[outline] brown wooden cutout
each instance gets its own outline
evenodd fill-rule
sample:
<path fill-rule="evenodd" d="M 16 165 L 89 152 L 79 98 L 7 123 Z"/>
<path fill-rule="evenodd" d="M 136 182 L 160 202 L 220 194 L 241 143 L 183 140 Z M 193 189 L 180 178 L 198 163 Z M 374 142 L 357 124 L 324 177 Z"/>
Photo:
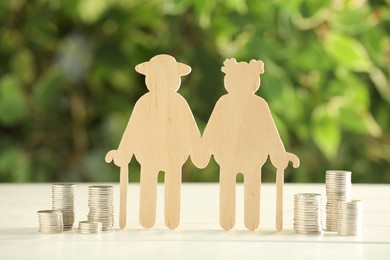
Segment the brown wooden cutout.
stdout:
<path fill-rule="evenodd" d="M 120 229 L 124 228 L 126 224 L 126 205 L 128 174 L 128 166 L 133 154 L 141 166 L 140 189 L 140 224 L 147 229 L 155 225 L 156 206 L 157 176 L 160 170 L 165 172 L 165 225 L 174 230 L 180 223 L 180 191 L 182 175 L 182 167 L 190 155 L 196 159 L 200 152 L 200 133 L 190 108 L 185 99 L 177 92 L 181 83 L 181 76 L 187 75 L 192 71 L 189 66 L 178 62 L 170 55 L 157 55 L 147 62 L 142 63 L 134 67 L 136 71 L 146 76 L 145 81 L 149 92 L 142 96 L 135 105 L 127 126 L 117 150 L 108 151 L 105 159 L 108 163 L 112 161 L 121 168 L 120 181 Z"/>
<path fill-rule="evenodd" d="M 225 73 L 224 84 L 228 93 L 220 98 L 215 106 L 202 137 L 202 142 L 206 153 L 204 158 L 210 158 L 212 153 L 216 161 L 220 166 L 220 224 L 225 231 L 231 229 L 235 223 L 236 174 L 240 172 L 244 174 L 244 205 L 245 225 L 249 230 L 254 230 L 259 226 L 260 202 L 261 168 L 269 156 L 277 170 L 276 185 L 277 202 L 276 211 L 276 227 L 278 231 L 282 230 L 283 209 L 283 194 L 284 170 L 291 160 L 295 168 L 299 166 L 299 160 L 296 155 L 286 152 L 270 112 L 267 102 L 262 98 L 254 94 L 260 87 L 260 74 L 264 74 L 264 63 L 260 60 L 252 60 L 248 63 L 244 62 L 237 63 L 235 59 L 226 59 L 221 71 Z"/>

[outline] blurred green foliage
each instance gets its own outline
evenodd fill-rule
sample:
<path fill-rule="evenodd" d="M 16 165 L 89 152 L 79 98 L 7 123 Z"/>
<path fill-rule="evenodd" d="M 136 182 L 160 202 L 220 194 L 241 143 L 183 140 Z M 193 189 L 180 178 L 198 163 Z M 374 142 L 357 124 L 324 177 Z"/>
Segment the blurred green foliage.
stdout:
<path fill-rule="evenodd" d="M 223 0 L 171 0 L 167 1 L 107 0 L 7 0 L 0 3 L 0 182 L 47 181 L 118 181 L 119 169 L 103 162 L 106 151 L 117 147 L 136 100 L 147 91 L 144 82 L 144 77 L 134 72 L 134 66 L 160 53 L 170 54 L 193 68 L 193 72 L 184 78 L 180 92 L 188 101 L 202 131 L 218 98 L 225 93 L 222 73 L 220 69 L 225 58 L 235 57 L 239 60 L 262 59 L 266 65 L 259 92 L 268 102 L 287 150 L 295 153 L 301 158 L 301 166 L 297 170 L 287 169 L 286 182 L 323 182 L 325 169 L 348 169 L 353 171 L 353 182 L 367 182 L 390 183 L 390 16 L 389 1 L 341 0 L 287 1 Z M 213 159 L 205 170 L 197 170 L 189 160 L 183 167 L 184 181 L 218 181 L 218 167 Z M 263 169 L 263 181 L 274 181 L 275 171 L 269 163 Z M 139 180 L 139 166 L 134 160 L 130 165 L 130 181 Z"/>

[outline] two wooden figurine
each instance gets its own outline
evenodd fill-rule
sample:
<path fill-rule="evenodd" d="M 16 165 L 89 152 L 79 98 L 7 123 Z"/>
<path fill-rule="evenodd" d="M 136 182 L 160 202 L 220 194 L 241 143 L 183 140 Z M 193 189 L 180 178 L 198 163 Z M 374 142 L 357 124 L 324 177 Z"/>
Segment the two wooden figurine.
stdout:
<path fill-rule="evenodd" d="M 220 224 L 225 231 L 233 228 L 235 221 L 236 175 L 240 172 L 244 174 L 244 204 L 245 226 L 252 231 L 259 226 L 261 169 L 268 157 L 277 170 L 276 185 L 277 189 L 276 226 L 277 231 L 282 231 L 284 170 L 291 160 L 295 168 L 299 166 L 299 160 L 296 155 L 286 152 L 271 115 L 268 105 L 264 99 L 254 94 L 260 88 L 260 75 L 264 73 L 264 63 L 259 60 L 252 60 L 248 63 L 244 62 L 237 63 L 235 59 L 227 59 L 221 69 L 225 74 L 224 84 L 228 93 L 218 100 L 202 136 L 198 128 L 188 103 L 177 91 L 181 83 L 181 76 L 188 75 L 191 71 L 190 66 L 177 62 L 171 55 L 157 55 L 150 60 L 136 66 L 136 71 L 144 75 L 148 92 L 137 101 L 121 141 L 117 150 L 108 151 L 105 159 L 108 163 L 112 161 L 120 168 L 120 229 L 126 226 L 126 214 L 128 175 L 128 165 L 134 154 L 141 166 L 140 189 L 140 224 L 146 228 L 150 228 L 155 224 L 156 208 L 157 176 L 160 170 L 165 172 L 165 225 L 174 230 L 180 223 L 180 195 L 182 168 L 189 156 L 198 168 L 206 167 L 212 154 L 220 167 Z"/>

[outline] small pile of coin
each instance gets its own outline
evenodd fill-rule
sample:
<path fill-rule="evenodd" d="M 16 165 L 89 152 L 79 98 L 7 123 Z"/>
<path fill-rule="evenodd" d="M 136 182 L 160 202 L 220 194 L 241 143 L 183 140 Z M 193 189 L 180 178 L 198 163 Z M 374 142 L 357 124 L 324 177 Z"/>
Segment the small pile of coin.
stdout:
<path fill-rule="evenodd" d="M 113 186 L 89 186 L 89 193 L 88 204 L 89 208 L 88 221 L 91 222 L 102 222 L 103 225 L 102 228 L 103 231 L 112 230 L 114 222 L 113 210 L 114 212 L 113 201 Z"/>
<path fill-rule="evenodd" d="M 339 214 L 338 231 L 338 235 L 344 235 L 342 236 L 351 235 L 358 235 L 361 233 L 362 221 L 362 202 L 359 200 L 351 200 L 353 201 L 340 202 L 339 207 Z"/>
<path fill-rule="evenodd" d="M 327 198 L 326 209 L 326 230 L 331 231 L 338 232 L 339 208 L 339 203 L 351 200 L 351 171 L 340 171 L 330 170 L 326 172 L 326 194 Z"/>
<path fill-rule="evenodd" d="M 74 194 L 75 184 L 52 184 L 52 209 L 57 210 L 62 212 L 63 224 L 63 230 L 66 231 L 72 229 L 75 217 L 74 214 Z"/>
<path fill-rule="evenodd" d="M 322 231 L 321 213 L 321 195 L 314 193 L 301 193 L 294 196 L 294 230 L 298 233 L 305 233 L 303 234 L 312 233 L 318 233 Z"/>
<path fill-rule="evenodd" d="M 84 221 L 80 221 L 79 224 L 78 228 L 78 232 L 82 234 L 100 233 L 102 232 L 103 224 L 102 222 L 96 222 Z"/>
<path fill-rule="evenodd" d="M 39 225 L 39 232 L 47 234 L 57 233 L 61 233 L 63 230 L 63 222 L 62 213 L 61 211 L 51 210 L 41 210 L 36 213 L 38 213 Z"/>

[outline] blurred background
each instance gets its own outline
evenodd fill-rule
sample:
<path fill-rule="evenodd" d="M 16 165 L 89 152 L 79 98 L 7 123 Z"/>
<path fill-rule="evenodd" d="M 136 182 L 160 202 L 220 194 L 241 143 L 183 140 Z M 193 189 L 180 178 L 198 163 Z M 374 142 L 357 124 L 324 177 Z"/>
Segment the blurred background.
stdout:
<path fill-rule="evenodd" d="M 390 2 L 385 0 L 318 0 L 314 1 L 292 0 L 266 1 L 244 0 L 147 0 L 7 0 L 0 3 L 0 182 L 119 181 L 119 169 L 113 164 L 105 164 L 104 157 L 106 152 L 117 147 L 135 103 L 147 90 L 144 83 L 144 76 L 134 72 L 135 65 L 162 53 L 173 55 L 179 61 L 190 65 L 193 69 L 191 74 L 183 78 L 180 94 L 186 98 L 202 131 L 218 98 L 226 92 L 223 85 L 222 63 L 227 58 L 235 57 L 239 61 L 262 59 L 266 65 L 259 94 L 267 100 L 287 151 L 295 152 L 301 158 L 301 166 L 297 169 L 287 168 L 285 182 L 323 182 L 326 169 L 344 169 L 353 171 L 353 182 L 390 183 Z M 205 170 L 197 170 L 189 159 L 183 168 L 183 181 L 218 181 L 218 166 L 213 159 Z M 263 181 L 274 182 L 276 170 L 268 162 L 263 168 Z M 130 181 L 139 181 L 139 165 L 134 159 L 130 165 Z"/>

